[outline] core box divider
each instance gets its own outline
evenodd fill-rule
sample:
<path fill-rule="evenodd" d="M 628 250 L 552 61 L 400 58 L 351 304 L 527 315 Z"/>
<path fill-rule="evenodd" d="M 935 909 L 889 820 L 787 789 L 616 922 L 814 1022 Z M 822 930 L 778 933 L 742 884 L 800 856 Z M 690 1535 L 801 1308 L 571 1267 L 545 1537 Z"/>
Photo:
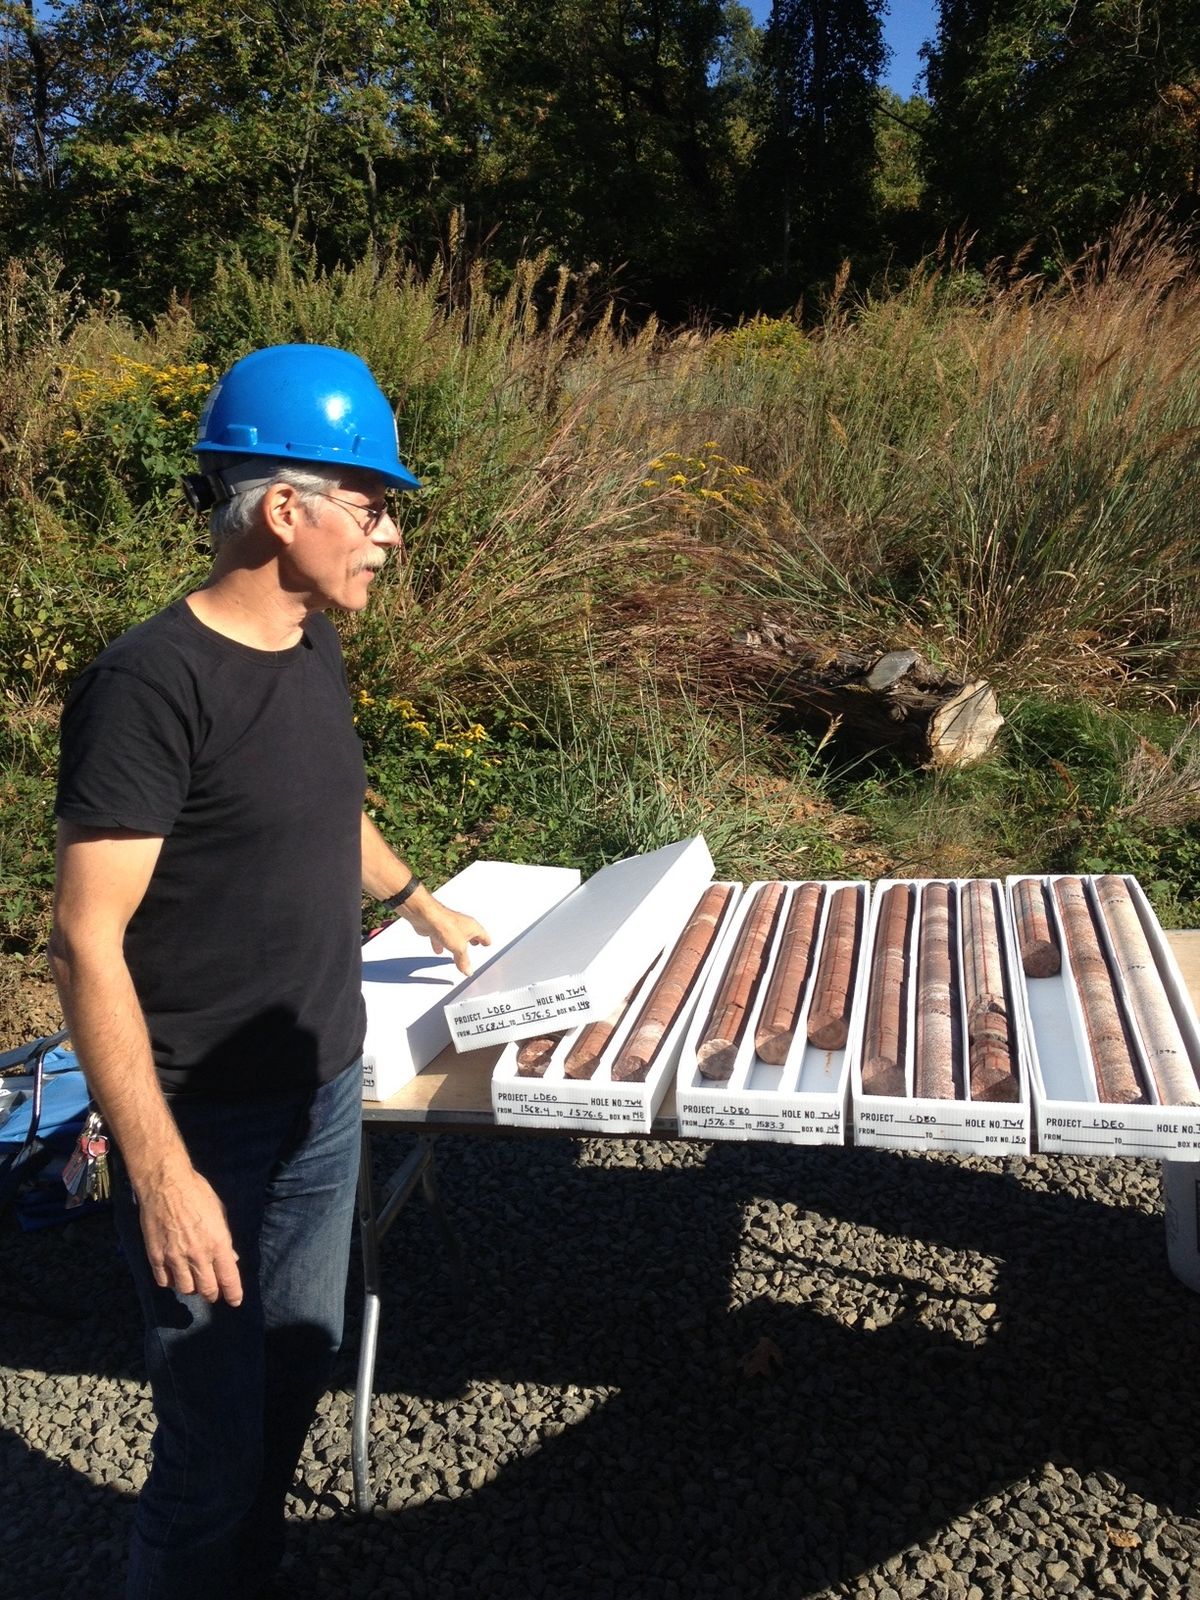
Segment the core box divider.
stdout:
<path fill-rule="evenodd" d="M 818 883 L 823 893 L 791 1047 L 782 1066 L 773 1066 L 758 1059 L 754 1036 L 780 950 L 788 914 L 795 895 L 809 880 L 778 880 L 785 888 L 755 994 L 744 1025 L 730 1078 L 720 1081 L 706 1078 L 699 1070 L 698 1049 L 743 924 L 768 881 L 749 885 L 716 953 L 681 1049 L 676 1081 L 676 1111 L 681 1134 L 709 1139 L 807 1144 L 841 1144 L 846 1142 L 849 1052 L 861 1023 L 860 1012 L 864 997 L 862 957 L 867 937 L 868 885 L 862 881 L 841 880 Z M 834 893 L 849 887 L 860 896 L 860 934 L 853 978 L 847 1045 L 839 1050 L 825 1050 L 808 1042 L 807 1024 Z"/>
<path fill-rule="evenodd" d="M 1022 978 L 1022 1000 L 1029 1037 L 1037 1150 L 1046 1153 L 1106 1156 L 1122 1154 L 1149 1158 L 1200 1162 L 1200 1106 L 1164 1105 L 1122 978 L 1098 897 L 1095 874 L 1015 874 L 1005 880 L 1015 922 L 1015 889 L 1022 880 L 1036 883 L 1044 888 L 1061 957 L 1061 973 L 1048 978 Z M 1099 938 L 1140 1075 L 1152 1098 L 1151 1104 L 1111 1104 L 1100 1100 L 1081 1002 L 1052 886 L 1063 879 L 1081 882 L 1098 923 Z M 1124 881 L 1145 933 L 1175 1021 L 1186 1046 L 1192 1070 L 1200 1082 L 1200 1026 L 1173 953 L 1140 884 L 1132 874 L 1104 874 Z"/>
<path fill-rule="evenodd" d="M 535 1036 L 601 1018 L 613 1010 L 662 951 L 666 934 L 681 912 L 692 907 L 713 875 L 713 862 L 703 838 L 698 835 L 646 854 L 630 857 L 600 869 L 518 941 L 469 981 L 445 1007 L 452 1040 L 459 1051 Z"/>
<path fill-rule="evenodd" d="M 542 1129 L 567 1128 L 580 1133 L 648 1133 L 671 1084 L 684 1034 L 726 929 L 735 915 L 742 892 L 741 884 L 716 880 L 731 891 L 710 948 L 677 1015 L 659 1043 L 644 1082 L 614 1082 L 610 1073 L 697 905 L 711 884 L 701 885 L 693 901 L 677 911 L 658 959 L 641 977 L 590 1078 L 575 1080 L 564 1077 L 564 1061 L 588 1024 L 573 1026 L 557 1043 L 544 1074 L 538 1077 L 518 1075 L 518 1040 L 507 1044 L 492 1071 L 491 1090 L 493 1113 L 497 1124 Z"/>
<path fill-rule="evenodd" d="M 851 1084 L 853 1138 L 856 1146 L 1003 1156 L 1029 1154 L 1032 1116 L 1030 1092 L 1031 1062 L 1010 904 L 1000 880 L 936 879 L 885 879 L 874 884 L 868 938 L 864 941 L 863 1022 L 852 1039 Z M 1018 1099 L 1012 1102 L 984 1102 L 971 1097 L 963 949 L 963 893 L 972 881 L 989 885 L 995 906 L 1011 1044 L 1017 1067 Z M 951 891 L 955 912 L 955 932 L 950 951 L 957 998 L 962 1096 L 951 1099 L 915 1095 L 919 938 L 924 891 L 933 884 L 945 884 Z M 904 985 L 904 1067 L 906 1092 L 903 1096 L 866 1094 L 862 1079 L 866 1000 L 881 907 L 886 891 L 897 886 L 913 890 L 912 908 L 906 940 Z"/>
<path fill-rule="evenodd" d="M 363 1098 L 370 1101 L 385 1100 L 404 1087 L 451 1042 L 444 1006 L 471 981 L 459 972 L 450 953 L 434 954 L 428 941 L 403 918 L 398 918 L 364 943 L 362 984 L 366 1013 L 366 1032 L 363 1049 Z M 472 947 L 477 972 L 481 972 L 511 944 L 579 886 L 580 872 L 571 868 L 481 860 L 471 863 L 434 892 L 451 909 L 475 916 L 492 938 L 491 946 Z"/>

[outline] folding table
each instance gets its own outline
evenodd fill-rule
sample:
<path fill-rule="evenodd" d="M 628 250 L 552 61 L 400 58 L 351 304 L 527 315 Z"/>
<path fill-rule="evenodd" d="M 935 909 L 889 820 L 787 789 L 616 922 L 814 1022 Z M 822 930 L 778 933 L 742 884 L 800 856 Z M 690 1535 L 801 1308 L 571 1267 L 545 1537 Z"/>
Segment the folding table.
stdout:
<path fill-rule="evenodd" d="M 452 1260 L 457 1260 L 457 1244 L 438 1200 L 433 1156 L 436 1137 L 450 1133 L 523 1137 L 579 1137 L 572 1129 L 546 1129 L 544 1133 L 496 1125 L 491 1109 L 490 1077 L 502 1046 L 460 1053 L 448 1046 L 426 1069 L 385 1102 L 363 1102 L 363 1144 L 358 1201 L 364 1281 L 362 1332 L 353 1412 L 352 1455 L 355 1508 L 362 1515 L 371 1509 L 371 1484 L 367 1446 L 381 1308 L 379 1246 L 389 1227 L 419 1185 L 429 1203 Z M 371 1173 L 370 1140 L 374 1132 L 416 1132 L 419 1141 L 396 1172 L 377 1190 Z M 1200 930 L 1173 931 L 1166 934 L 1193 1002 L 1200 1011 Z M 649 1134 L 614 1133 L 611 1137 L 657 1140 L 679 1138 L 673 1093 L 670 1089 Z"/>

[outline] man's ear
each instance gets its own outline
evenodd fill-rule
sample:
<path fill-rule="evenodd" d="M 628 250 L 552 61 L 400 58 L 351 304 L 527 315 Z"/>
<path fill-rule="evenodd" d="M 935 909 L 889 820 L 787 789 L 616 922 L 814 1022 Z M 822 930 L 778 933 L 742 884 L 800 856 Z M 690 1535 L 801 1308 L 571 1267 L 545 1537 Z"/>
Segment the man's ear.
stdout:
<path fill-rule="evenodd" d="M 300 526 L 309 519 L 301 500 L 301 492 L 290 484 L 277 482 L 270 485 L 264 495 L 261 504 L 261 514 L 267 531 L 282 544 L 291 546 Z"/>

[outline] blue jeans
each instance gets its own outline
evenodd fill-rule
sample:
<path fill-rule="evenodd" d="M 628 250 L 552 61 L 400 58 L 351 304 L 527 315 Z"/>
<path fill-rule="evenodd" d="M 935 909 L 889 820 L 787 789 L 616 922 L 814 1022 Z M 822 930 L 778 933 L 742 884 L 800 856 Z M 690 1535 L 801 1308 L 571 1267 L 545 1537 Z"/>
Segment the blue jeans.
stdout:
<path fill-rule="evenodd" d="M 337 1079 L 314 1090 L 243 1099 L 173 1098 L 172 1110 L 195 1167 L 207 1178 L 225 1205 L 245 1295 L 239 1308 L 157 1287 L 145 1256 L 136 1204 L 118 1161 L 114 1163 L 114 1198 L 118 1227 L 146 1320 L 146 1358 L 157 1420 L 152 1469 L 137 1506 L 127 1591 L 128 1600 L 237 1600 L 254 1595 L 275 1569 L 282 1553 L 285 1501 L 312 1417 L 340 1344 L 360 1142 L 361 1066 L 357 1062 Z"/>

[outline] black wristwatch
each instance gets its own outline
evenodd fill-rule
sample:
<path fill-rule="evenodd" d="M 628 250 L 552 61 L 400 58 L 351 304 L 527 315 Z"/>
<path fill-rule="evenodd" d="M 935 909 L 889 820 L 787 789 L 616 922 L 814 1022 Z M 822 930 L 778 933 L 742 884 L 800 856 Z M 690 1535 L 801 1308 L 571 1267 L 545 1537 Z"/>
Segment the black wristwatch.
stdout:
<path fill-rule="evenodd" d="M 422 880 L 415 874 L 410 877 L 406 885 L 396 893 L 382 900 L 381 904 L 387 911 L 395 911 L 400 909 L 417 889 L 422 886 Z"/>

